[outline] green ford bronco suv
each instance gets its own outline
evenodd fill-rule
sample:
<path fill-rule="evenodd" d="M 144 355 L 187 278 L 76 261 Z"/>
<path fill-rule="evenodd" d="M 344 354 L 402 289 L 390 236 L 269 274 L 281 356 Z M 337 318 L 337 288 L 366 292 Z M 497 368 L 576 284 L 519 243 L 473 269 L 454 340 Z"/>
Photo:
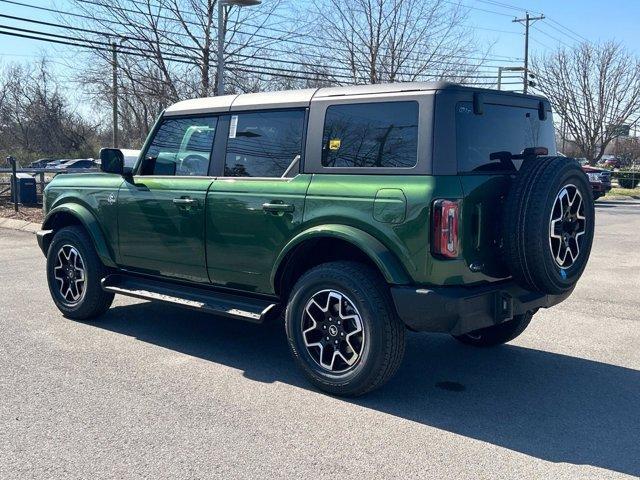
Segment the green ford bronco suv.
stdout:
<path fill-rule="evenodd" d="M 322 390 L 339 395 L 360 395 L 381 385 L 395 373 L 403 356 L 406 330 L 447 333 L 465 344 L 482 347 L 506 343 L 522 333 L 538 309 L 552 306 L 568 298 L 588 261 L 594 230 L 594 203 L 588 179 L 575 160 L 557 156 L 550 105 L 545 98 L 438 83 L 408 83 L 220 96 L 179 102 L 165 110 L 155 125 L 134 168 L 125 168 L 120 150 L 102 149 L 100 173 L 58 175 L 46 188 L 44 225 L 36 237 L 46 257 L 49 288 L 55 304 L 68 318 L 86 320 L 106 312 L 116 293 L 157 301 L 258 323 L 283 317 L 293 357 L 309 380 Z"/>

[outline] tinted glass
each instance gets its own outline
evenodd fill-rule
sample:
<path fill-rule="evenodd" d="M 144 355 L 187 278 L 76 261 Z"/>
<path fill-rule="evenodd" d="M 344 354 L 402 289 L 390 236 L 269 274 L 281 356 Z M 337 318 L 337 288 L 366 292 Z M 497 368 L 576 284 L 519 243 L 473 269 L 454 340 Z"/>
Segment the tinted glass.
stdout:
<path fill-rule="evenodd" d="M 230 125 L 225 166 L 225 176 L 244 177 L 281 177 L 287 169 L 302 153 L 302 143 L 305 114 L 304 110 L 291 110 L 289 111 L 274 111 L 251 113 L 243 113 L 232 115 Z"/>
<path fill-rule="evenodd" d="M 329 167 L 407 168 L 415 166 L 417 158 L 418 114 L 418 102 L 408 101 L 406 102 L 388 102 L 336 105 L 328 107 L 326 112 L 323 139 L 322 166 Z"/>
<path fill-rule="evenodd" d="M 460 172 L 504 171 L 506 167 L 498 160 L 490 160 L 490 154 L 496 152 L 507 151 L 513 154 L 520 154 L 525 148 L 534 147 L 547 147 L 550 154 L 555 154 L 556 150 L 552 116 L 548 112 L 545 120 L 540 120 L 538 110 L 511 106 L 484 104 L 483 114 L 479 115 L 474 114 L 472 102 L 459 102 L 456 107 L 456 136 L 458 168 Z M 521 160 L 513 162 L 518 167 Z"/>
<path fill-rule="evenodd" d="M 146 168 L 143 174 L 152 175 L 207 176 L 211 152 L 217 121 L 217 117 L 190 117 L 192 118 L 165 119 L 156 133 L 145 155 L 151 161 L 145 161 Z"/>

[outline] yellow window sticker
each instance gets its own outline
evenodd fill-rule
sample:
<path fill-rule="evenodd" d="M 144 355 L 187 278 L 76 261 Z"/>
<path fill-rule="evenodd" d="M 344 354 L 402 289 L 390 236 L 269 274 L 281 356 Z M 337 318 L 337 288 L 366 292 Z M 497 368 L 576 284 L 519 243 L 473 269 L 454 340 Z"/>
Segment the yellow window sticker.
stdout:
<path fill-rule="evenodd" d="M 341 144 L 341 140 L 339 139 L 331 139 L 329 142 L 329 149 L 332 150 L 337 150 L 340 148 Z"/>

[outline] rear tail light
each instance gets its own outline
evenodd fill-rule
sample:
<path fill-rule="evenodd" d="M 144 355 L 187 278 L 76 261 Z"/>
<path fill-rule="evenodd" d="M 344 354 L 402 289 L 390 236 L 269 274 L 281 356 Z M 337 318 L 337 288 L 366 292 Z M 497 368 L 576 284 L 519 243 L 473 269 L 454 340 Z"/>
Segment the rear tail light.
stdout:
<path fill-rule="evenodd" d="M 433 254 L 449 258 L 456 258 L 459 254 L 459 224 L 460 200 L 442 200 L 436 200 L 433 204 L 433 209 L 432 250 Z"/>

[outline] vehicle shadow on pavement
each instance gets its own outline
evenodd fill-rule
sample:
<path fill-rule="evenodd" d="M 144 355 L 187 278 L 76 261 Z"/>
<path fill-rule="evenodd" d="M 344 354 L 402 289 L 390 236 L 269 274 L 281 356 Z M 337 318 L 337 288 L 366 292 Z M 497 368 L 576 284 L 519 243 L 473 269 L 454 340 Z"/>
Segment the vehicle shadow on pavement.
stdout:
<path fill-rule="evenodd" d="M 405 359 L 398 373 L 385 387 L 362 398 L 344 400 L 351 403 L 493 444 L 548 461 L 590 465 L 632 475 L 640 475 L 640 371 L 574 357 L 511 345 L 488 349 L 476 349 L 462 345 L 445 335 L 409 334 Z M 244 371 L 245 377 L 262 382 L 282 382 L 312 390 L 291 359 L 283 329 L 278 325 L 254 325 L 153 303 L 139 303 L 131 305 L 114 307 L 95 325 L 143 341 Z"/>

